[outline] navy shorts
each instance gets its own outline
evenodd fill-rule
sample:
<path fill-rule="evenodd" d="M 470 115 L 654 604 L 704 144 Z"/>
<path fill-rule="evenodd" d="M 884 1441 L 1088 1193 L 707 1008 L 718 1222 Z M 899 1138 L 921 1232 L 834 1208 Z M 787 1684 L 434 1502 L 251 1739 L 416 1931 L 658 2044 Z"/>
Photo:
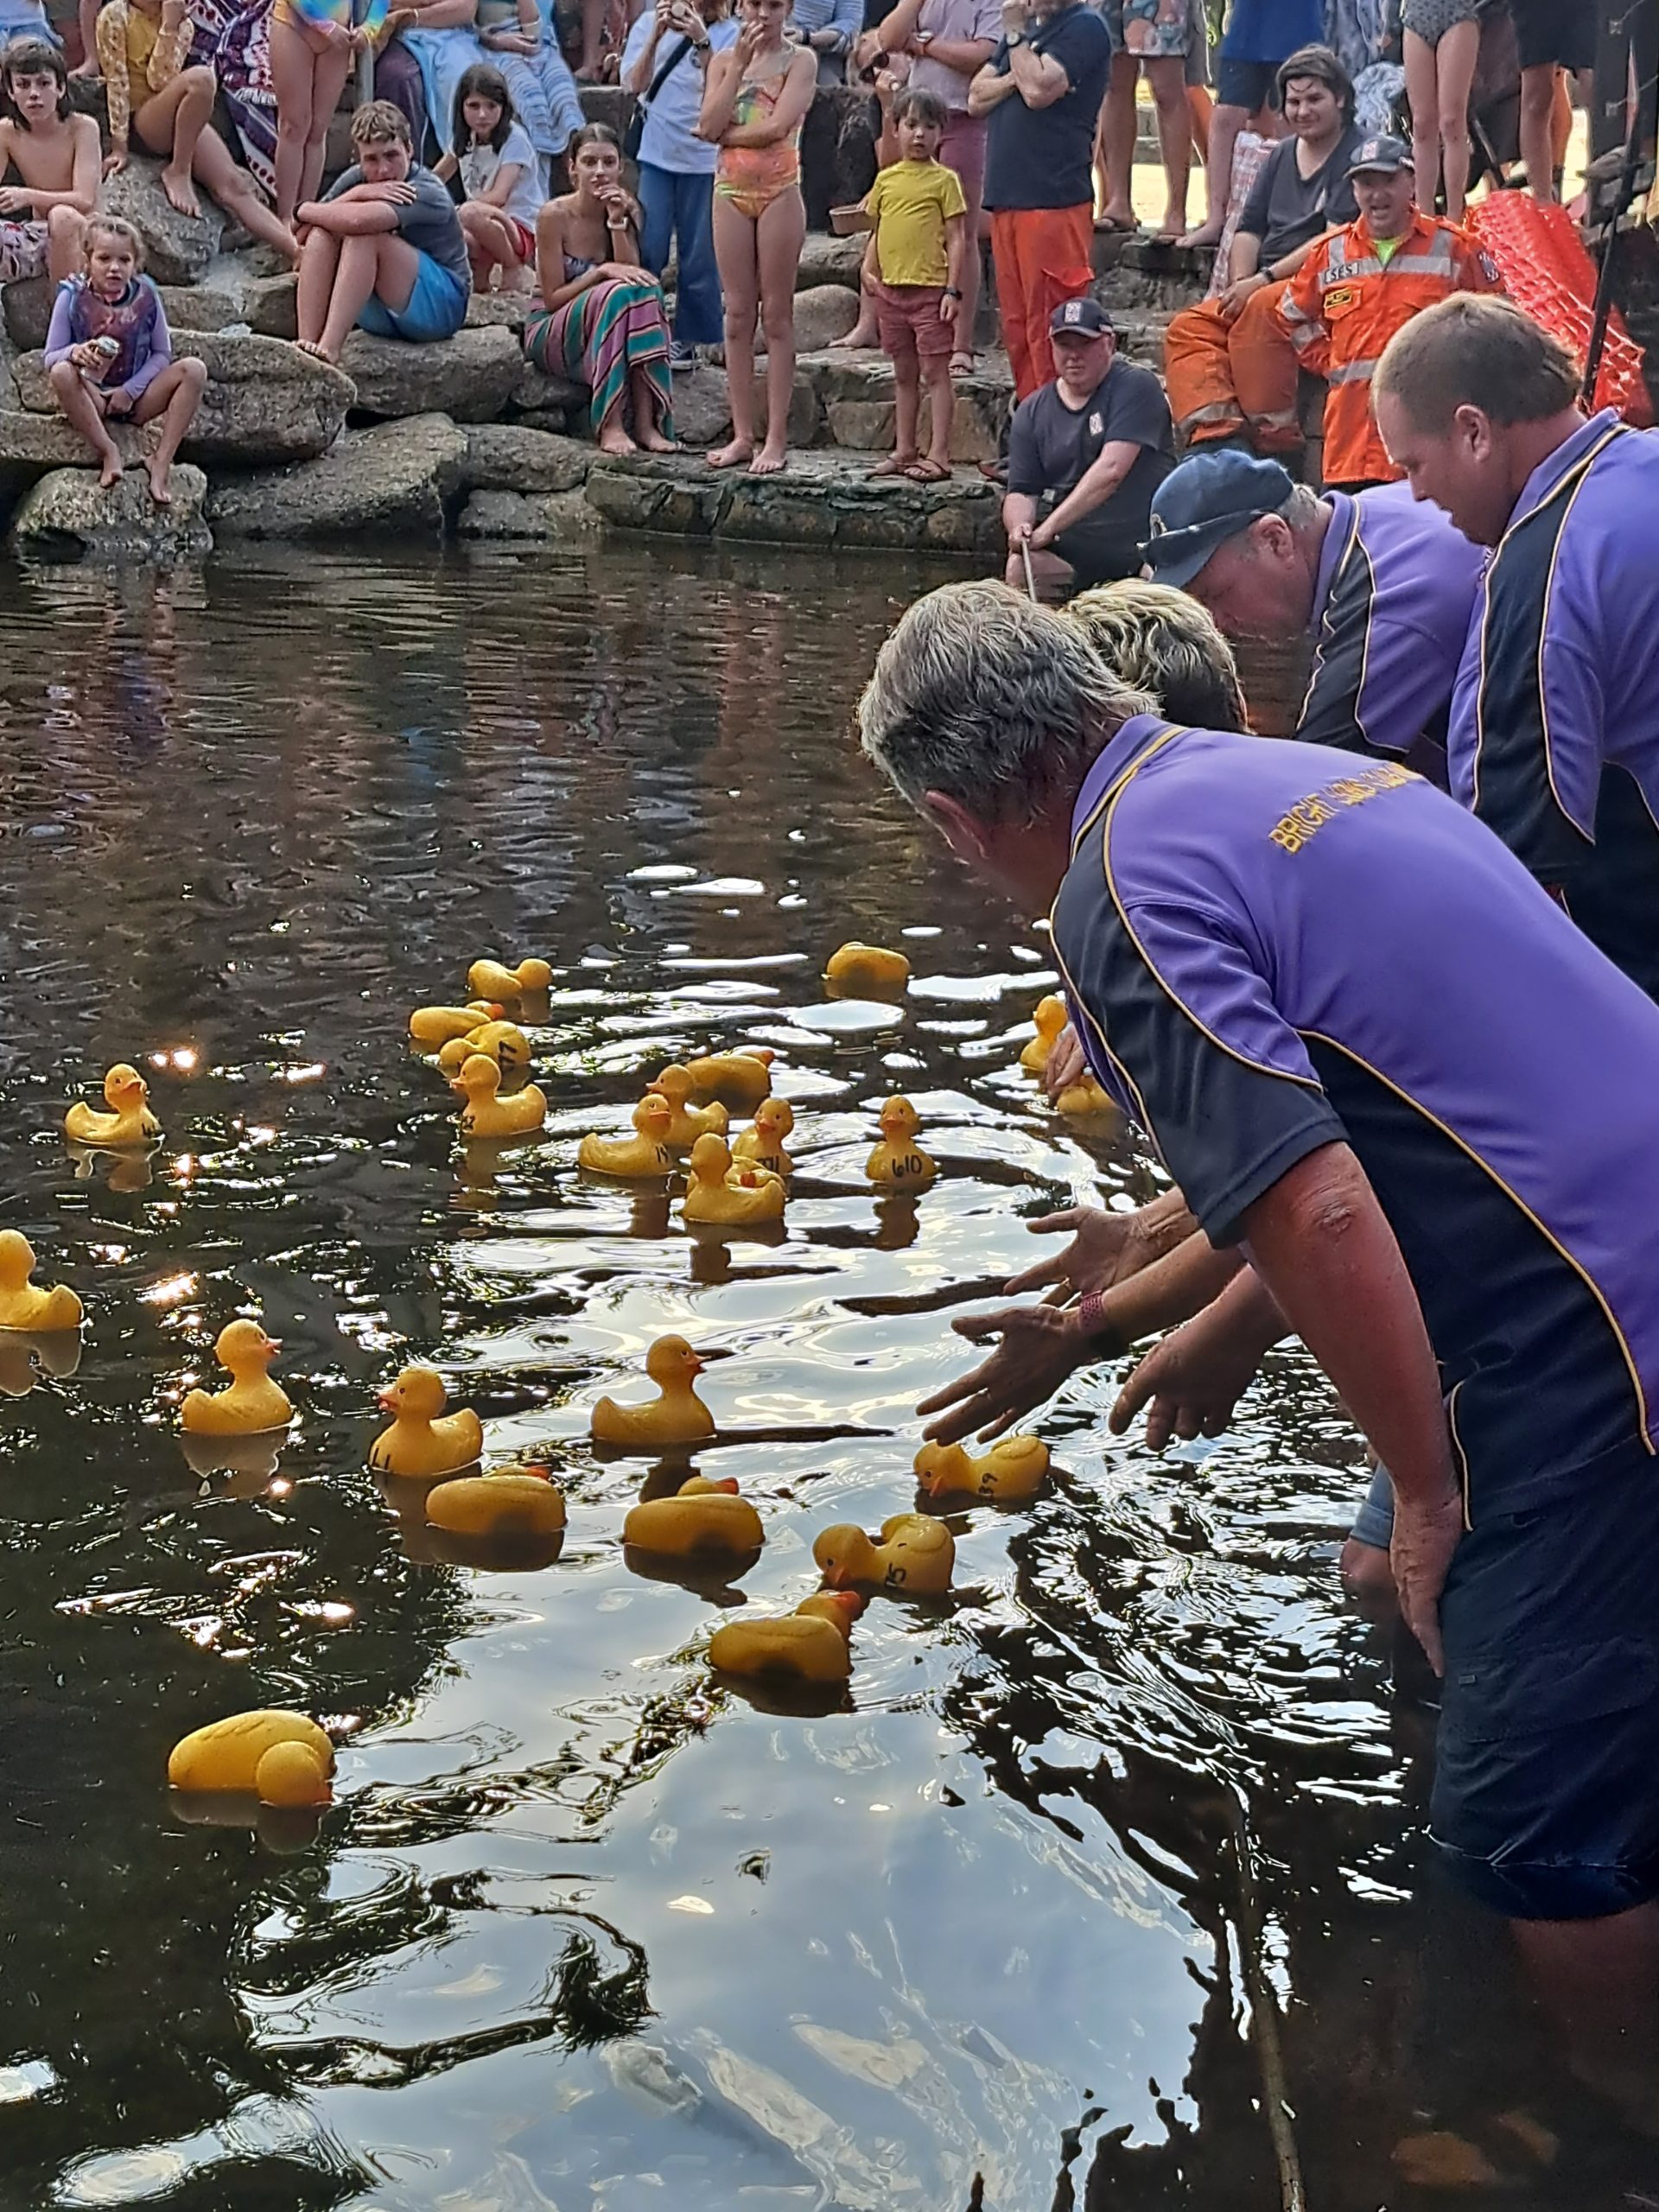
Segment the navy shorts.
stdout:
<path fill-rule="evenodd" d="M 1441 1625 L 1446 1660 L 1431 1813 L 1432 1834 L 1462 1885 L 1497 1911 L 1516 1918 L 1569 1920 L 1612 1915 L 1659 1896 L 1659 1462 L 1633 1443 L 1579 1469 L 1558 1499 L 1519 1513 L 1485 1515 L 1459 1544 L 1441 1601 Z"/>
<path fill-rule="evenodd" d="M 1264 107 L 1278 107 L 1278 63 L 1229 56 L 1224 51 L 1215 60 L 1216 98 L 1219 104 L 1239 108 L 1251 114 Z"/>
<path fill-rule="evenodd" d="M 1557 65 L 1576 73 L 1595 66 L 1597 38 L 1595 10 L 1592 0 L 1509 0 L 1515 28 L 1519 66 L 1523 69 Z"/>

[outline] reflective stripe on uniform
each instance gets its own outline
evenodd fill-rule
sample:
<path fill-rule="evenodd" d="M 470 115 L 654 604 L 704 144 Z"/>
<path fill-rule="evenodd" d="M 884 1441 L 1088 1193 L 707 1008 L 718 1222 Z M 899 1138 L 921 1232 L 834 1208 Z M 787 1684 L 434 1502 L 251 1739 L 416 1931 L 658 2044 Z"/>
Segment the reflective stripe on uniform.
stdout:
<path fill-rule="evenodd" d="M 1185 430 L 1196 426 L 1214 422 L 1237 419 L 1241 411 L 1236 403 L 1223 401 L 1208 404 L 1192 410 L 1179 418 L 1177 428 Z"/>
<path fill-rule="evenodd" d="M 1326 372 L 1325 382 L 1332 386 L 1367 381 L 1372 378 L 1377 366 L 1377 358 L 1332 365 Z"/>

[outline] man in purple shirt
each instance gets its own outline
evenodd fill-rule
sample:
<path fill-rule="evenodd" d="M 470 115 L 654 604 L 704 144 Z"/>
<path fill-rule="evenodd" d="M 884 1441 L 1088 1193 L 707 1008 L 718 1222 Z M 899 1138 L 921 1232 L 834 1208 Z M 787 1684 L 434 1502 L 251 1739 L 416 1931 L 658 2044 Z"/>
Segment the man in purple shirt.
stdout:
<path fill-rule="evenodd" d="M 1173 727 L 1141 710 L 1066 620 L 991 583 L 945 587 L 912 607 L 884 647 L 859 709 L 864 747 L 962 859 L 1031 914 L 1052 901 L 1052 943 L 1096 1075 L 1152 1135 L 1211 1243 L 1246 1260 L 1217 1300 L 1148 1356 L 1119 1409 L 1152 1402 L 1161 1433 L 1217 1433 L 1270 1342 L 1299 1332 L 1393 1474 L 1399 1499 L 1392 1556 L 1404 1616 L 1445 1677 L 1433 1828 L 1476 1892 L 1520 1923 L 1533 1960 L 1583 1993 L 1603 1964 L 1644 1956 L 1659 1992 L 1659 1176 L 1653 1166 L 1653 1099 L 1659 1095 L 1659 1012 L 1573 927 L 1494 836 L 1397 761 L 1342 763 L 1324 748 Z"/>
<path fill-rule="evenodd" d="M 1405 486 L 1319 496 L 1294 482 L 1279 462 L 1231 449 L 1198 452 L 1179 465 L 1154 496 L 1145 559 L 1154 580 L 1186 590 L 1209 611 L 1226 636 L 1290 645 L 1311 636 L 1314 664 L 1294 734 L 1306 741 L 1406 760 L 1445 787 L 1445 737 L 1454 682 L 1465 645 L 1484 556 L 1440 512 L 1415 505 Z"/>
<path fill-rule="evenodd" d="M 1494 548 L 1457 683 L 1447 740 L 1452 791 L 1509 845 L 1602 950 L 1651 995 L 1659 997 L 1659 438 L 1624 427 L 1610 410 L 1587 419 L 1578 398 L 1580 369 L 1567 351 L 1516 307 L 1493 298 L 1456 297 L 1424 312 L 1393 340 L 1382 359 L 1374 388 L 1378 427 L 1417 499 L 1434 501 L 1471 540 Z"/>

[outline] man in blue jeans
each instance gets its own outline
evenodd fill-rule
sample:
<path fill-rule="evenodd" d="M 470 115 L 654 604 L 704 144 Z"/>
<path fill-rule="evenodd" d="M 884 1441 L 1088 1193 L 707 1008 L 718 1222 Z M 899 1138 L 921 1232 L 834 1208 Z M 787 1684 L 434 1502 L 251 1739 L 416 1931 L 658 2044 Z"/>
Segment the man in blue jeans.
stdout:
<path fill-rule="evenodd" d="M 1325 35 L 1322 0 L 1230 0 L 1217 59 L 1217 102 L 1211 119 L 1205 164 L 1208 210 L 1205 222 L 1180 239 L 1186 246 L 1218 245 L 1229 209 L 1234 149 L 1240 133 L 1249 126 L 1273 137 L 1280 134 L 1274 111 L 1279 68 L 1290 54 L 1305 47 L 1323 45 Z"/>
<path fill-rule="evenodd" d="M 720 0 L 662 0 L 634 22 L 622 58 L 622 81 L 644 109 L 639 155 L 639 190 L 644 220 L 639 249 L 644 264 L 660 278 L 673 246 L 678 255 L 671 363 L 677 370 L 695 366 L 696 346 L 719 344 L 723 331 L 723 302 L 712 239 L 712 193 L 719 148 L 696 135 L 709 54 L 735 41 L 739 26 L 715 16 Z"/>

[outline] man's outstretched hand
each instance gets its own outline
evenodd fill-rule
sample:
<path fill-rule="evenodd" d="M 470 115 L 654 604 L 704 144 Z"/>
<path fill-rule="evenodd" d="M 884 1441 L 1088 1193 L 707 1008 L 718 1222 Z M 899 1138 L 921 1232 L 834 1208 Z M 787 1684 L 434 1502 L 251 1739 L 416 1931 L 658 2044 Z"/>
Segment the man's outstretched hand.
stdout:
<path fill-rule="evenodd" d="M 1147 1408 L 1146 1440 L 1150 1450 L 1160 1451 L 1174 1437 L 1185 1440 L 1218 1435 L 1227 1427 L 1236 1405 L 1259 1368 L 1263 1347 L 1259 1332 L 1243 1329 L 1223 1300 L 1182 1325 L 1155 1346 L 1129 1375 L 1113 1408 L 1109 1423 L 1114 1433 L 1123 1434 L 1143 1407 Z"/>
<path fill-rule="evenodd" d="M 1097 1351 L 1066 1313 L 1054 1306 L 1014 1306 L 957 1319 L 952 1325 L 957 1333 L 977 1344 L 997 1338 L 996 1348 L 982 1363 L 919 1404 L 916 1411 L 923 1418 L 937 1414 L 925 1433 L 931 1441 L 957 1443 L 976 1431 L 986 1440 L 1007 1431 L 1017 1419 L 1048 1400 L 1078 1367 L 1097 1357 Z"/>

